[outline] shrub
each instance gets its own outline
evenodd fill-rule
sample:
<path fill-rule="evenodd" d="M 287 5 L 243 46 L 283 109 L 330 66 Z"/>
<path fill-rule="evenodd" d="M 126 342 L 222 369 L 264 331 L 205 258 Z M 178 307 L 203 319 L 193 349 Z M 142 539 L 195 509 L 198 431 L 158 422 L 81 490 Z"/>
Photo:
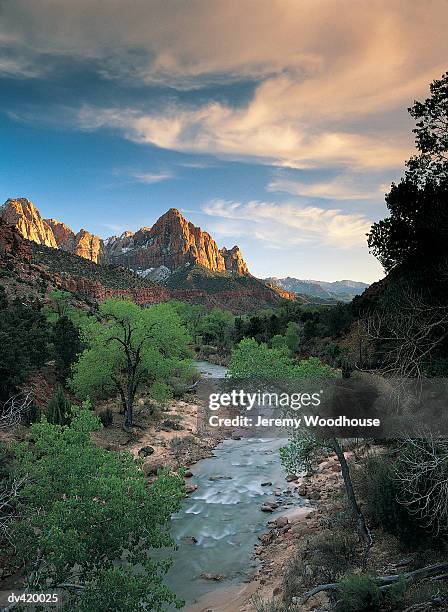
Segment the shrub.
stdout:
<path fill-rule="evenodd" d="M 302 430 L 296 435 L 294 435 L 291 441 L 285 446 L 280 448 L 280 456 L 282 464 L 288 474 L 298 474 L 304 470 L 310 474 L 313 465 L 321 453 L 322 448 L 315 437 Z"/>
<path fill-rule="evenodd" d="M 394 465 L 387 456 L 369 456 L 360 469 L 354 471 L 354 480 L 355 488 L 363 502 L 364 511 L 372 524 L 382 528 L 398 538 L 402 544 L 411 547 L 421 542 L 428 537 L 403 505 L 398 502 L 400 492 L 399 485 L 395 478 Z"/>
<path fill-rule="evenodd" d="M 380 609 L 382 596 L 379 588 L 374 579 L 368 575 L 349 574 L 340 582 L 339 589 L 339 594 L 340 600 L 338 606 L 338 612 L 373 612 Z"/>
<path fill-rule="evenodd" d="M 105 428 L 112 426 L 113 422 L 113 413 L 111 409 L 110 408 L 106 408 L 99 413 L 98 416 L 102 424 Z"/>
<path fill-rule="evenodd" d="M 23 422 L 26 426 L 30 426 L 34 423 L 38 422 L 41 417 L 41 411 L 34 401 L 33 401 L 23 415 Z"/>
<path fill-rule="evenodd" d="M 179 510 L 184 494 L 183 478 L 164 470 L 149 488 L 139 462 L 128 453 L 112 453 L 96 446 L 91 439 L 91 433 L 100 426 L 97 416 L 90 410 L 74 408 L 72 423 L 68 426 L 53 425 L 44 420 L 32 426 L 29 439 L 16 446 L 12 477 L 25 480 L 17 498 L 17 517 L 11 527 L 11 536 L 16 546 L 17 558 L 26 580 L 37 591 L 52 590 L 62 583 L 75 581 L 82 588 L 71 594 L 64 609 L 82 612 L 117 610 L 141 611 L 165 609 L 163 603 L 181 605 L 162 580 L 169 566 L 166 556 L 154 558 L 154 550 L 173 546 L 174 542 L 169 531 L 171 515 Z M 39 557 L 45 560 L 36 573 L 36 561 Z"/>
<path fill-rule="evenodd" d="M 49 423 L 56 425 L 66 425 L 70 423 L 71 419 L 71 405 L 65 395 L 61 386 L 57 386 L 55 392 L 48 405 L 47 412 L 47 419 Z"/>
<path fill-rule="evenodd" d="M 337 581 L 348 571 L 352 569 L 357 560 L 357 554 L 356 549 L 358 540 L 355 534 L 347 530 L 334 531 L 326 530 L 308 539 L 307 544 L 290 559 L 284 570 L 283 583 L 283 598 L 286 603 L 291 603 L 293 597 L 297 596 L 306 589 L 320 582 L 324 583 Z"/>

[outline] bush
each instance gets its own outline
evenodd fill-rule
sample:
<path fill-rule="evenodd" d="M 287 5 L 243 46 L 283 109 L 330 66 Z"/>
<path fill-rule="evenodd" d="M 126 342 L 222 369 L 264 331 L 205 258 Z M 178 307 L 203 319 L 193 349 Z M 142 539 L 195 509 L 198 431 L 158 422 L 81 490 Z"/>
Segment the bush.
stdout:
<path fill-rule="evenodd" d="M 34 401 L 33 401 L 23 415 L 23 422 L 26 426 L 30 426 L 34 423 L 38 422 L 41 417 L 41 411 Z"/>
<path fill-rule="evenodd" d="M 107 428 L 113 425 L 113 413 L 111 409 L 110 408 L 106 408 L 99 413 L 98 416 L 103 426 L 103 427 Z"/>
<path fill-rule="evenodd" d="M 357 544 L 358 540 L 355 534 L 347 530 L 334 531 L 326 530 L 308 539 L 306 546 L 297 551 L 296 555 L 289 561 L 284 570 L 283 585 L 283 598 L 286 603 L 291 603 L 293 597 L 297 596 L 302 592 L 318 583 L 336 582 L 347 572 L 351 570 L 357 561 Z"/>
<path fill-rule="evenodd" d="M 340 583 L 339 588 L 339 594 L 340 600 L 338 606 L 338 612 L 373 612 L 381 609 L 381 602 L 382 598 L 380 589 L 371 576 L 367 575 L 348 574 Z"/>
<path fill-rule="evenodd" d="M 61 386 L 58 386 L 48 405 L 47 412 L 47 419 L 49 423 L 56 425 L 68 425 L 71 420 L 71 405 L 65 395 Z"/>
<path fill-rule="evenodd" d="M 398 502 L 400 492 L 399 485 L 395 478 L 394 465 L 387 456 L 369 456 L 360 469 L 354 471 L 354 485 L 363 503 L 364 510 L 372 525 L 380 527 L 398 538 L 403 545 L 411 547 L 424 541 L 429 536 L 418 525 L 415 520 L 409 513 L 405 507 Z"/>

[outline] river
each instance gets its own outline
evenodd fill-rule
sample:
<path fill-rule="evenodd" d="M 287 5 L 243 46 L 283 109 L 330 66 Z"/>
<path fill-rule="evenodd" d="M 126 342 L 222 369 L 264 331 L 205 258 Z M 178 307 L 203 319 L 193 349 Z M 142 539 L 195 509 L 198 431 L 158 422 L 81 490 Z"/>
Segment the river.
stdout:
<path fill-rule="evenodd" d="M 188 481 L 198 486 L 196 490 L 187 497 L 180 512 L 173 517 L 173 535 L 179 548 L 173 555 L 175 561 L 167 576 L 166 582 L 187 605 L 196 601 L 207 592 L 220 587 L 238 584 L 248 580 L 256 570 L 257 562 L 253 554 L 258 535 L 265 531 L 267 520 L 283 514 L 288 508 L 306 503 L 285 480 L 285 473 L 280 463 L 279 448 L 285 444 L 285 439 L 242 438 L 223 440 L 215 449 L 212 457 L 200 461 L 191 468 L 194 476 Z M 197 362 L 197 366 L 204 377 L 224 377 L 226 368 L 203 362 Z M 267 501 L 276 501 L 279 505 L 278 511 L 267 515 L 259 509 Z M 203 573 L 222 577 L 218 582 L 202 577 Z"/>

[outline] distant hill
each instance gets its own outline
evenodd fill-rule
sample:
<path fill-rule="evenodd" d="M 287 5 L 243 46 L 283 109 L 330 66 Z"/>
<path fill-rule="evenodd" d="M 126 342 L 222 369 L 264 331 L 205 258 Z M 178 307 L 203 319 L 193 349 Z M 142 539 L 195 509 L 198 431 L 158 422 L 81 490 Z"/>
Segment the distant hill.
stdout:
<path fill-rule="evenodd" d="M 291 277 L 282 278 L 270 277 L 266 281 L 292 293 L 310 296 L 322 299 L 327 299 L 339 301 L 351 301 L 356 295 L 360 295 L 363 291 L 369 287 L 369 284 L 361 282 L 349 280 L 344 280 L 331 282 L 314 280 L 308 280 L 298 279 Z"/>

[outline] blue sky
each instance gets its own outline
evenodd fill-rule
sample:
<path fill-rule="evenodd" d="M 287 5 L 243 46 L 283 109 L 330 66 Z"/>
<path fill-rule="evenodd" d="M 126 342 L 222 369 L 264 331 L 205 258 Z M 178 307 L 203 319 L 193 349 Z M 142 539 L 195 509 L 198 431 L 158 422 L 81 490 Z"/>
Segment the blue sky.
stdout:
<path fill-rule="evenodd" d="M 429 82 L 443 73 L 448 50 L 445 28 L 448 6 L 443 0 L 415 2 L 374 0 L 368 4 L 351 2 L 350 15 L 341 11 L 347 0 L 284 0 L 235 3 L 226 0 L 184 2 L 96 0 L 43 0 L 34 3 L 8 0 L 2 4 L 0 26 L 0 175 L 3 197 L 29 197 L 45 217 L 59 218 L 76 230 L 83 227 L 103 237 L 151 224 L 171 206 L 212 234 L 220 246 L 239 245 L 252 272 L 258 276 L 291 276 L 329 280 L 349 278 L 371 282 L 382 276 L 381 266 L 368 252 L 364 236 L 371 223 L 385 216 L 384 192 L 403 173 L 403 162 L 412 152 L 412 123 L 405 110 L 415 99 L 426 96 Z"/>

